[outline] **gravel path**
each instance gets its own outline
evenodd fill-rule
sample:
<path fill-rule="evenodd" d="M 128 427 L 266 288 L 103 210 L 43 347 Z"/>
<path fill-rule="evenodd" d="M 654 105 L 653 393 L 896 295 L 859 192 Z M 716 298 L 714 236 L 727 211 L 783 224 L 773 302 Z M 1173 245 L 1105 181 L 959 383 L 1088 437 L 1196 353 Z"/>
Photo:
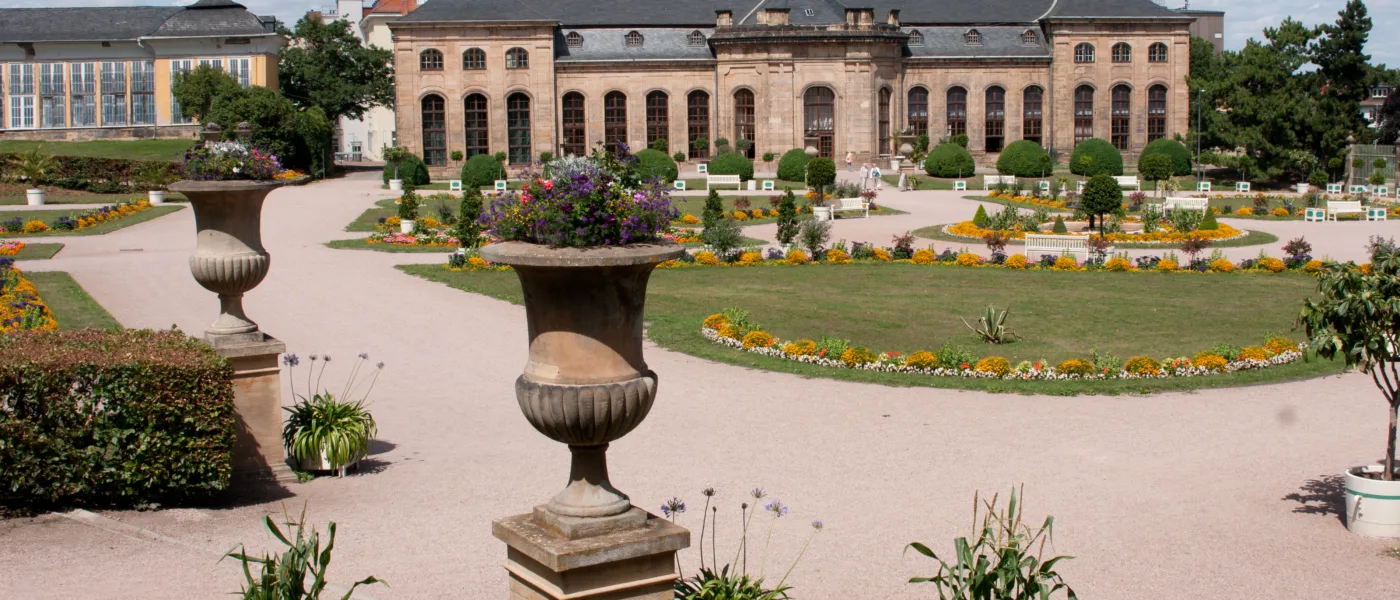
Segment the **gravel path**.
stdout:
<path fill-rule="evenodd" d="M 719 489 L 721 560 L 733 556 L 743 492 L 758 485 L 793 508 L 773 532 L 770 578 L 785 570 L 814 518 L 827 524 L 790 580 L 801 599 L 928 598 L 934 590 L 907 585 L 906 578 L 935 572 L 932 562 L 901 552 L 906 543 L 920 540 L 941 551 L 968 530 L 972 497 L 1025 484 L 1030 520 L 1056 516 L 1055 552 L 1076 556 L 1061 571 L 1085 598 L 1213 598 L 1246 599 L 1393 598 L 1400 594 L 1396 560 L 1380 554 L 1393 544 L 1350 535 L 1339 522 L 1335 473 L 1377 459 L 1384 446 L 1384 405 L 1369 380 L 1354 374 L 1290 384 L 1140 397 L 1032 397 L 828 381 L 717 364 L 651 347 L 648 361 L 664 382 L 648 422 L 611 449 L 614 482 L 653 512 L 670 496 L 683 496 L 691 510 L 680 519 L 698 535 L 703 486 Z M 364 474 L 292 486 L 285 499 L 211 508 L 102 512 L 97 524 L 54 514 L 0 522 L 0 599 L 216 599 L 239 588 L 239 566 L 217 555 L 246 541 L 252 550 L 271 546 L 259 517 L 307 506 L 314 521 L 339 523 L 333 580 L 343 583 L 374 573 L 392 584 L 368 590 L 378 599 L 493 599 L 505 596 L 504 546 L 489 535 L 491 518 L 528 511 L 565 483 L 567 450 L 533 431 L 518 412 L 511 385 L 527 353 L 522 309 L 411 277 L 391 268 L 404 262 L 440 262 L 443 256 L 329 250 L 324 241 L 355 236 L 339 229 L 385 193 L 374 174 L 275 192 L 265 209 L 265 243 L 275 259 L 267 280 L 245 301 L 249 315 L 298 354 L 330 353 L 337 383 L 358 351 L 389 363 L 373 396 L 382 439 Z M 25 262 L 26 269 L 68 271 L 124 325 L 201 331 L 215 315 L 216 300 L 191 279 L 186 261 L 195 241 L 188 209 L 103 236 L 72 238 L 56 260 Z M 882 200 L 910 215 L 837 221 L 834 236 L 883 243 L 895 232 L 967 218 L 976 207 L 950 192 L 886 193 Z M 1394 224 L 1249 223 L 1282 236 L 1305 231 L 1320 255 L 1356 259 L 1367 234 L 1393 231 Z M 693 550 L 682 557 L 687 572 L 699 565 Z M 1231 256 L 1254 256 L 1258 248 L 1229 249 Z M 769 527 L 760 515 L 756 538 Z"/>

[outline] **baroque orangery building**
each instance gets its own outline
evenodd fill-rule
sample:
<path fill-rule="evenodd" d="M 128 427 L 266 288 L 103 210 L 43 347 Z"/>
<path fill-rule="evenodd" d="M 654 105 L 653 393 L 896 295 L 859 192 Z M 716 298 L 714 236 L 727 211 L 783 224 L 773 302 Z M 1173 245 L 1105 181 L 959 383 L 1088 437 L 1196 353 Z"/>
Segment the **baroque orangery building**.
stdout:
<path fill-rule="evenodd" d="M 984 163 L 1012 141 L 1029 138 L 1062 155 L 1084 138 L 1103 138 L 1131 155 L 1152 140 L 1186 133 L 1188 122 L 1189 27 L 1193 19 L 1146 0 L 909 0 L 908 4 L 876 7 L 825 0 L 432 0 L 390 25 L 394 40 L 398 139 L 441 173 L 451 169 L 450 155 L 505 152 L 512 164 L 526 163 L 543 152 L 583 155 L 599 144 L 645 147 L 665 138 L 671 153 L 684 152 L 693 160 L 705 160 L 718 138 L 750 140 L 749 155 L 813 146 L 830 158 L 853 152 L 859 162 L 898 152 L 902 136 L 926 134 L 935 142 L 948 135 L 967 134 L 970 148 Z"/>

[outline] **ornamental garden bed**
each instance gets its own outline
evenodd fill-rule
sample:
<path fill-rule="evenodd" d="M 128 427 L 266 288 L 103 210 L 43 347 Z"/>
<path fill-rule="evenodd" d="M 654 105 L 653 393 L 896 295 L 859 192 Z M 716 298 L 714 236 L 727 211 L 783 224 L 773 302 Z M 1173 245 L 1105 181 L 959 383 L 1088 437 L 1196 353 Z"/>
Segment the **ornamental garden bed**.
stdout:
<path fill-rule="evenodd" d="M 40 237 L 74 235 L 100 235 L 153 219 L 180 210 L 184 206 L 151 206 L 146 199 L 140 198 L 126 202 L 88 210 L 44 210 L 8 211 L 0 212 L 0 235 L 31 237 Z"/>
<path fill-rule="evenodd" d="M 740 221 L 743 226 L 766 224 L 776 222 L 778 214 L 778 208 L 783 196 L 779 194 L 770 196 L 721 196 L 726 217 Z M 679 211 L 680 216 L 674 224 L 680 226 L 691 226 L 700 224 L 706 201 L 706 196 L 671 196 L 671 204 Z M 816 192 L 808 192 L 804 195 L 798 193 L 798 215 L 811 214 L 811 204 L 816 198 Z M 870 212 L 870 216 L 887 216 L 907 213 L 880 204 L 877 199 Z M 863 218 L 863 213 L 846 212 L 835 215 L 837 219 Z M 830 194 L 825 194 L 829 198 L 835 197 Z"/>
<path fill-rule="evenodd" d="M 53 271 L 51 272 L 29 272 L 24 275 L 35 287 L 40 297 L 52 313 L 60 330 L 67 330 L 91 328 L 109 330 L 121 329 L 120 323 L 103 307 L 84 290 L 69 273 Z"/>
<path fill-rule="evenodd" d="M 43 243 L 39 244 L 22 242 L 23 241 L 0 239 L 0 258 L 7 258 L 17 260 L 50 259 L 65 246 L 58 243 Z"/>
<path fill-rule="evenodd" d="M 913 235 L 921 238 L 964 243 L 982 243 L 985 235 L 993 230 L 976 227 L 971 221 L 954 224 L 937 225 L 913 230 Z M 1210 244 L 1214 247 L 1240 247 L 1275 243 L 1279 238 L 1271 233 L 1252 230 L 1240 230 L 1221 223 L 1220 228 L 1231 237 L 1213 237 Z M 1146 241 L 1142 235 L 1118 234 L 1110 234 L 1109 238 L 1115 248 L 1122 249 L 1171 249 L 1180 245 L 1183 237 L 1158 234 L 1156 240 Z M 1024 245 L 1024 232 L 1017 231 L 1015 236 L 1008 240 L 1008 245 Z M 1086 226 L 1087 222 L 1077 224 Z M 1066 225 L 1076 223 L 1071 221 Z"/>

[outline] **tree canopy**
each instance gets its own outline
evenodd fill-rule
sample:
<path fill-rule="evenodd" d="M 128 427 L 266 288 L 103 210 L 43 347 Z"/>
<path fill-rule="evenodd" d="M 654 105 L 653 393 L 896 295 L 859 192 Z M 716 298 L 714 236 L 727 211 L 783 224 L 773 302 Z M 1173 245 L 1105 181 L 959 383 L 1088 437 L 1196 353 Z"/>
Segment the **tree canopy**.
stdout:
<path fill-rule="evenodd" d="M 300 108 L 319 107 L 333 123 L 341 117 L 360 119 L 373 106 L 392 106 L 394 99 L 394 77 L 391 51 L 363 44 L 355 36 L 346 20 L 341 19 L 326 23 L 308 16 L 298 21 L 293 31 L 285 32 L 293 38 L 281 52 L 279 68 L 279 82 L 283 93 Z"/>

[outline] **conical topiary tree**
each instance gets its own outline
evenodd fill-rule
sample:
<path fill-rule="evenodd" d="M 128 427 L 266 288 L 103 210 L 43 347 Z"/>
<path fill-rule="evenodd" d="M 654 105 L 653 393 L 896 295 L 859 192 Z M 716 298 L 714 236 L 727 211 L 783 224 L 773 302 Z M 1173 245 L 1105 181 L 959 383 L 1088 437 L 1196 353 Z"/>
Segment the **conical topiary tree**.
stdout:
<path fill-rule="evenodd" d="M 988 221 L 988 215 L 983 205 L 979 204 L 976 212 L 974 216 L 973 223 L 980 228 L 986 226 Z"/>

